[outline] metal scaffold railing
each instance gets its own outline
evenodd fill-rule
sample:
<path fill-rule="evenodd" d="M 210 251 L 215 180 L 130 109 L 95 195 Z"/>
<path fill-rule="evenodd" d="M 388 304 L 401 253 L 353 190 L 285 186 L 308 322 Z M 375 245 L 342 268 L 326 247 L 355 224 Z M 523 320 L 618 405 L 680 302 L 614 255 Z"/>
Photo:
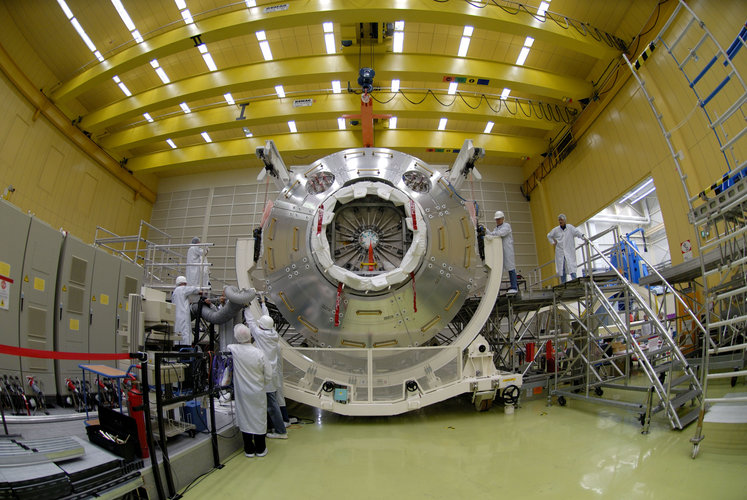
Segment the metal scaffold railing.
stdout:
<path fill-rule="evenodd" d="M 743 421 L 747 423 L 747 405 L 734 406 L 747 401 L 747 397 L 707 397 L 708 381 L 720 378 L 731 378 L 733 385 L 739 377 L 745 376 L 745 330 L 747 326 L 747 165 L 747 132 L 745 107 L 747 103 L 747 86 L 738 69 L 744 62 L 747 30 L 742 19 L 736 27 L 737 35 L 725 50 L 705 24 L 684 1 L 679 0 L 677 7 L 648 49 L 662 47 L 672 58 L 694 97 L 694 108 L 702 111 L 715 138 L 726 168 L 721 178 L 707 186 L 691 190 L 680 162 L 681 156 L 672 145 L 672 134 L 678 127 L 666 129 L 661 113 L 648 90 L 642 74 L 640 60 L 634 64 L 626 60 L 653 112 L 665 139 L 680 177 L 689 208 L 689 220 L 693 224 L 700 268 L 699 282 L 703 296 L 699 318 L 702 323 L 702 334 L 696 346 L 702 350 L 702 357 L 698 362 L 701 369 L 701 383 L 706 397 L 702 398 L 693 444 L 692 457 L 697 456 L 700 444 L 704 437 L 703 429 L 711 404 L 728 403 L 731 415 L 737 407 Z M 725 367 L 736 371 L 714 372 Z"/>

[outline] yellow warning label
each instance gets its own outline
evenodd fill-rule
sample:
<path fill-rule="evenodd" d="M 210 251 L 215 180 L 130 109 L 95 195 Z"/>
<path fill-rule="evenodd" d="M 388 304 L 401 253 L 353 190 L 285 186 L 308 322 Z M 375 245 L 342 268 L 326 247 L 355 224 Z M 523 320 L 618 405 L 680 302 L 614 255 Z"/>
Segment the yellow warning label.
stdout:
<path fill-rule="evenodd" d="M 70 319 L 69 322 L 69 326 L 70 330 L 77 331 L 79 330 L 79 320 L 77 319 Z"/>
<path fill-rule="evenodd" d="M 34 280 L 34 289 L 43 292 L 45 289 L 45 280 L 41 278 L 35 277 Z"/>
<path fill-rule="evenodd" d="M 109 303 L 109 296 L 105 294 L 100 294 L 100 303 L 103 305 L 108 305 Z"/>
<path fill-rule="evenodd" d="M 119 303 L 118 306 L 121 310 L 122 307 L 122 303 Z"/>
<path fill-rule="evenodd" d="M 96 302 L 96 298 L 95 295 L 93 295 L 91 300 L 92 302 Z"/>
<path fill-rule="evenodd" d="M 67 291 L 67 287 L 64 285 L 63 284 L 62 291 L 62 292 L 66 292 Z"/>
<path fill-rule="evenodd" d="M 28 283 L 29 281 L 28 275 L 27 274 L 24 278 L 24 282 Z"/>
<path fill-rule="evenodd" d="M 125 306 L 125 311 L 128 311 L 129 309 L 129 303 L 126 303 Z"/>
<path fill-rule="evenodd" d="M 10 270 L 11 268 L 9 263 L 4 262 L 0 261 L 0 275 L 7 277 L 10 277 Z"/>
<path fill-rule="evenodd" d="M 8 309 L 8 307 L 4 299 L 0 299 L 0 308 L 4 309 Z"/>

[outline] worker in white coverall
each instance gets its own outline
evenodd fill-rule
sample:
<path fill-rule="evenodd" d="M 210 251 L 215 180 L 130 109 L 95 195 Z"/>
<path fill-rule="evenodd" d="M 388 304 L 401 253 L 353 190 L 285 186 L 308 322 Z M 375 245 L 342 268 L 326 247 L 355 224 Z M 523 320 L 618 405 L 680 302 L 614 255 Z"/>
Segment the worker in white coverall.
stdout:
<path fill-rule="evenodd" d="M 566 217 L 563 213 L 558 216 L 559 226 L 552 229 L 546 236 L 555 249 L 555 258 L 556 272 L 560 275 L 561 283 L 565 283 L 567 274 L 571 274 L 571 280 L 576 279 L 576 275 L 577 265 L 576 261 L 575 238 L 585 238 L 582 232 L 572 225 L 566 223 Z"/>
<path fill-rule="evenodd" d="M 274 322 L 270 316 L 263 296 L 260 300 L 262 315 L 259 320 L 255 319 L 249 308 L 245 309 L 244 317 L 254 339 L 254 342 L 267 358 L 272 371 L 272 376 L 270 382 L 266 387 L 268 420 L 273 432 L 268 433 L 267 437 L 271 439 L 287 439 L 288 436 L 278 400 L 278 390 L 282 390 L 282 375 L 279 369 L 280 357 L 278 341 L 280 337 L 274 327 Z"/>
<path fill-rule="evenodd" d="M 176 278 L 176 286 L 172 294 L 171 300 L 175 310 L 175 317 L 174 332 L 179 338 L 178 345 L 192 345 L 192 335 L 190 305 L 190 296 L 200 296 L 200 291 L 199 287 L 188 285 L 186 277 L 180 276 Z"/>
<path fill-rule="evenodd" d="M 205 288 L 209 286 L 209 269 L 206 257 L 208 251 L 207 247 L 199 246 L 200 241 L 200 237 L 194 237 L 191 242 L 192 244 L 187 252 L 186 278 L 189 285 Z"/>
<path fill-rule="evenodd" d="M 510 288 L 505 292 L 509 295 L 515 295 L 518 291 L 517 276 L 515 266 L 515 258 L 512 231 L 510 224 L 505 222 L 505 214 L 501 211 L 496 211 L 494 215 L 496 223 L 496 228 L 491 231 L 487 236 L 494 237 L 498 236 L 502 238 L 503 256 L 503 265 L 504 271 L 508 271 L 510 282 Z"/>
<path fill-rule="evenodd" d="M 238 343 L 228 345 L 228 350 L 232 353 L 233 361 L 233 381 L 235 394 L 237 422 L 243 438 L 244 452 L 247 457 L 264 457 L 267 453 L 265 438 L 267 427 L 267 401 L 264 388 L 271 382 L 271 368 L 267 359 L 260 349 L 250 343 L 252 338 L 249 328 L 245 325 L 239 324 L 234 327 L 234 335 Z"/>

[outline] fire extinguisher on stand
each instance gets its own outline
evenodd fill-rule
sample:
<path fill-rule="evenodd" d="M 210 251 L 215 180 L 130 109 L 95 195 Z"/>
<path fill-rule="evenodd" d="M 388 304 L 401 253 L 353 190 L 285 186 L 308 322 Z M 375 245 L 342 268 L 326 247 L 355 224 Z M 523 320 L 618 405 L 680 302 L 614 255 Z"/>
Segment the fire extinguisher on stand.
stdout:
<path fill-rule="evenodd" d="M 135 419 L 137 425 L 138 439 L 140 446 L 142 458 L 149 458 L 149 452 L 147 444 L 147 440 L 145 424 L 145 416 L 143 408 L 143 395 L 140 389 L 134 384 L 128 389 L 127 405 L 129 415 Z"/>

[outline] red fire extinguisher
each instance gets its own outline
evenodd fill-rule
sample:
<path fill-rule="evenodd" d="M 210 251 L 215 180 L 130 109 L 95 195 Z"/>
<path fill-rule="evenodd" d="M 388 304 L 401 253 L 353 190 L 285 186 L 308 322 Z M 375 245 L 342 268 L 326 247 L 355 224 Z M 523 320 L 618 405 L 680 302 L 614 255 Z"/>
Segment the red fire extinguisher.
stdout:
<path fill-rule="evenodd" d="M 142 458 L 149 458 L 149 452 L 147 442 L 145 423 L 145 414 L 143 408 L 143 396 L 141 391 L 134 386 L 128 390 L 127 404 L 129 415 L 135 419 L 137 425 L 138 439 L 140 446 Z"/>

